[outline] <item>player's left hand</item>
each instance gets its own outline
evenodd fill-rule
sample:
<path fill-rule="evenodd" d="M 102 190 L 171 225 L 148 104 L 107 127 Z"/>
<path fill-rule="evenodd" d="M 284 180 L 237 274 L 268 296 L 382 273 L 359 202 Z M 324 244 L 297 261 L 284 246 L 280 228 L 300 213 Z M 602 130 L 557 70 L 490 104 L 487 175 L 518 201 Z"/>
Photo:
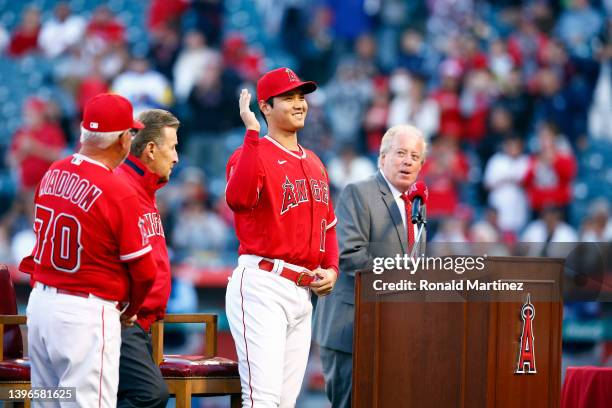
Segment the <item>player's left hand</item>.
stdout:
<path fill-rule="evenodd" d="M 313 274 L 319 277 L 319 279 L 314 281 L 309 285 L 313 292 L 319 296 L 326 296 L 330 294 L 336 282 L 337 278 L 337 274 L 335 270 L 331 268 L 329 269 L 316 268 L 316 269 L 312 271 Z"/>

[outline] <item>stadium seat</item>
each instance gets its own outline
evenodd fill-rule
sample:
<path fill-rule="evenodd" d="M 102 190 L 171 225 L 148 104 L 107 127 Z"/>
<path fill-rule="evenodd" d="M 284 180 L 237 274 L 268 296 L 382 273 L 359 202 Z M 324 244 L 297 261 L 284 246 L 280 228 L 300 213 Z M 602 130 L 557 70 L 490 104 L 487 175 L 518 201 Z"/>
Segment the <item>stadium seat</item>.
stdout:
<path fill-rule="evenodd" d="M 15 290 L 11 280 L 9 271 L 7 265 L 0 265 L 0 390 L 2 395 L 8 395 L 8 390 L 30 390 L 30 369 L 29 360 L 23 356 L 23 342 L 21 332 L 18 325 L 22 324 L 26 324 L 26 316 L 21 315 L 17 315 L 17 306 Z M 24 406 L 29 407 L 31 402 L 26 399 Z"/>
<path fill-rule="evenodd" d="M 168 386 L 170 394 L 176 396 L 176 408 L 191 408 L 191 396 L 213 396 L 230 395 L 232 408 L 237 408 L 241 406 L 241 388 L 237 362 L 232 360 L 217 356 L 217 315 L 211 314 L 168 314 L 164 320 L 155 322 L 152 327 L 153 351 L 154 360 L 160 367 L 163 376 Z M 205 323 L 205 343 L 203 355 L 163 355 L 163 336 L 165 323 Z"/>

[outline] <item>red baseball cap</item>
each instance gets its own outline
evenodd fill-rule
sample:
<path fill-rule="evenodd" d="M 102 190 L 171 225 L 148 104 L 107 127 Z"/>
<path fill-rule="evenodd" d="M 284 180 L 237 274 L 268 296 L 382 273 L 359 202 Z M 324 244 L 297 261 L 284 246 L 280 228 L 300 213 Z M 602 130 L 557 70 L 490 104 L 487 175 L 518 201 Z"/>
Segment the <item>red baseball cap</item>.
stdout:
<path fill-rule="evenodd" d="M 311 81 L 301 81 L 297 75 L 290 69 L 285 67 L 283 67 L 268 72 L 261 77 L 257 83 L 257 99 L 266 101 L 272 97 L 277 96 L 297 88 L 302 88 L 304 94 L 313 93 L 317 88 L 316 83 Z"/>
<path fill-rule="evenodd" d="M 131 103 L 125 98 L 117 94 L 104 93 L 99 94 L 87 101 L 84 108 L 82 127 L 87 130 L 95 132 L 108 132 L 121 131 L 129 129 L 143 129 L 144 125 L 133 118 L 133 109 Z"/>

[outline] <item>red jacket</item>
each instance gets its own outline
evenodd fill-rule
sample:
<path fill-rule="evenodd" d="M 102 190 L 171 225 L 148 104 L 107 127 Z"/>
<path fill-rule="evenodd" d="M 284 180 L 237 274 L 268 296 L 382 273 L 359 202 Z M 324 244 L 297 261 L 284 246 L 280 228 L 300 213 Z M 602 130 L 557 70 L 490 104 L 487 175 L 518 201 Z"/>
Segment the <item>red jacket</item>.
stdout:
<path fill-rule="evenodd" d="M 530 203 L 533 209 L 538 211 L 544 209 L 547 205 L 564 206 L 570 204 L 572 197 L 572 183 L 576 175 L 577 167 L 576 161 L 574 157 L 568 154 L 558 153 L 554 159 L 553 163 L 547 166 L 539 162 L 536 155 L 531 157 L 528 170 L 523 180 L 523 183 L 527 191 Z"/>
<path fill-rule="evenodd" d="M 131 155 L 115 170 L 116 174 L 127 182 L 138 194 L 139 200 L 143 213 L 144 227 L 151 245 L 154 262 L 157 268 L 154 284 L 137 314 L 138 318 L 137 322 L 148 331 L 152 322 L 164 318 L 171 287 L 171 271 L 165 237 L 160 215 L 157 209 L 155 195 L 156 191 L 167 183 L 159 181 L 159 176 L 149 171 L 137 157 Z"/>

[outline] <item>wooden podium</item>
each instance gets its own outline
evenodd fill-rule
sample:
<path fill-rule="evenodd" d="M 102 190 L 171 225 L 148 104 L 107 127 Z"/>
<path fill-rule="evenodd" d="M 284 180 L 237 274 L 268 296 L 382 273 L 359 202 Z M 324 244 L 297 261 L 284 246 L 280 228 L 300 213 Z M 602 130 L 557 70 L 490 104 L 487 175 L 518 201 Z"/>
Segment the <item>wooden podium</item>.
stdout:
<path fill-rule="evenodd" d="M 466 290 L 442 295 L 455 297 L 446 302 L 435 293 L 414 291 L 407 299 L 406 292 L 390 291 L 372 291 L 374 280 L 398 281 L 410 275 L 405 271 L 387 271 L 380 275 L 361 271 L 356 278 L 355 319 L 353 363 L 353 407 L 379 408 L 452 408 L 559 407 L 561 383 L 561 333 L 562 313 L 561 282 L 564 261 L 558 259 L 505 257 L 486 259 L 486 280 L 506 282 L 523 282 L 523 292 L 496 292 L 492 299 L 484 300 L 484 294 Z M 516 374 L 524 322 L 521 316 L 528 292 L 535 311 L 532 322 L 536 374 Z M 413 279 L 448 275 L 448 271 L 442 272 L 429 270 L 412 275 Z M 453 272 L 454 279 L 472 279 L 458 275 Z"/>

